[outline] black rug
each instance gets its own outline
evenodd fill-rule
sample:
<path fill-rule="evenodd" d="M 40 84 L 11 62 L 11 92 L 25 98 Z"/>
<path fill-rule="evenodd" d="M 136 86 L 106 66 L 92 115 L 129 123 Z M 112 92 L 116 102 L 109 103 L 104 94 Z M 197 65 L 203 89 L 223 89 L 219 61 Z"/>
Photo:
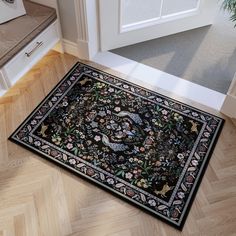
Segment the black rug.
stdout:
<path fill-rule="evenodd" d="M 71 70 L 10 137 L 11 140 L 39 154 L 47 159 L 54 161 L 105 188 L 140 207 L 180 229 L 182 228 L 195 194 L 208 163 L 211 154 L 223 124 L 223 120 L 215 116 L 126 81 L 84 64 L 78 62 Z"/>

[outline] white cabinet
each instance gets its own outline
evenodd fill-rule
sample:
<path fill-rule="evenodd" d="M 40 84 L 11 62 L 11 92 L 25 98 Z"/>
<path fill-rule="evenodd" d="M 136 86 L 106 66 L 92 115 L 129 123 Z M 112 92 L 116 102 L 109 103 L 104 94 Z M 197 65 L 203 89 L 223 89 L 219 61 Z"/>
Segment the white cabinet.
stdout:
<path fill-rule="evenodd" d="M 27 71 L 31 69 L 33 65 L 41 59 L 49 50 L 53 48 L 60 38 L 57 26 L 58 22 L 57 20 L 50 25 L 35 38 L 25 47 L 9 61 L 0 69 L 0 96 L 9 88 L 15 84 Z"/>

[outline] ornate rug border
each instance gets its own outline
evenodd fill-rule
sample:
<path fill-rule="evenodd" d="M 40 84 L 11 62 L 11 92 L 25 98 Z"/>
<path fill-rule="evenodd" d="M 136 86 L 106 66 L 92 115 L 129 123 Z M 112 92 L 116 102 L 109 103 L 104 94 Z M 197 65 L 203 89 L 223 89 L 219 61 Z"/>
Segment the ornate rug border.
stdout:
<path fill-rule="evenodd" d="M 67 170 L 72 170 L 75 174 L 89 182 L 97 185 L 108 192 L 112 193 L 114 196 L 119 197 L 129 203 L 144 210 L 148 213 L 170 225 L 173 226 L 179 230 L 182 230 L 196 195 L 208 165 L 213 152 L 216 145 L 225 121 L 224 119 L 218 116 L 192 106 L 162 94 L 129 81 L 112 74 L 105 72 L 102 70 L 92 66 L 86 64 L 79 61 L 69 70 L 66 74 L 54 87 L 49 93 L 24 120 L 15 130 L 9 137 L 8 139 L 13 142 L 19 145 L 53 163 Z M 221 120 L 219 124 L 216 132 L 211 143 L 211 147 L 206 155 L 205 161 L 199 170 L 198 180 L 195 182 L 185 206 L 185 213 L 183 214 L 179 224 L 173 222 L 168 218 L 162 215 L 160 216 L 155 212 L 134 200 L 120 193 L 100 182 L 95 180 L 71 167 L 45 154 L 40 152 L 40 150 L 33 149 L 32 147 L 29 147 L 13 137 L 19 130 L 31 117 L 40 106 L 46 101 L 77 67 L 80 64 L 90 68 L 98 71 L 104 74 L 114 77 L 123 82 L 128 83 L 135 86 L 146 90 L 156 94 L 161 97 L 178 103 L 193 109 L 194 110 L 201 112 Z"/>

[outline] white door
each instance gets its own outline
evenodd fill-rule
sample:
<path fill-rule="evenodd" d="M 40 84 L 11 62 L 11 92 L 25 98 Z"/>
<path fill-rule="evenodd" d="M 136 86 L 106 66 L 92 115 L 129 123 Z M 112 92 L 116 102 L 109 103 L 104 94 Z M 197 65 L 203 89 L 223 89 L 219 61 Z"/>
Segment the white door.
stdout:
<path fill-rule="evenodd" d="M 99 0 L 100 29 L 101 51 L 108 50 L 136 43 L 156 38 L 169 35 L 207 25 L 212 24 L 213 21 L 216 14 L 219 1 L 217 0 Z"/>

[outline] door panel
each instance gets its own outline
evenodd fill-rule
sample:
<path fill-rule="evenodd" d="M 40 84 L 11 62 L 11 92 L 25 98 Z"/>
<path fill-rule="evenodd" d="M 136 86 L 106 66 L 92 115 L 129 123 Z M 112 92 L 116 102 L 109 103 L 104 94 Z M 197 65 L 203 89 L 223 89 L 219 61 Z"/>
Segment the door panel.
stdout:
<path fill-rule="evenodd" d="M 162 15 L 167 15 L 174 14 L 178 13 L 181 14 L 186 11 L 198 10 L 197 9 L 200 2 L 199 0 L 180 0 L 176 1 L 170 0 L 164 0 L 163 3 Z"/>
<path fill-rule="evenodd" d="M 122 25 L 127 25 L 135 23 L 142 21 L 148 20 L 159 17 L 160 15 L 161 4 L 161 0 L 121 0 L 121 15 Z"/>
<path fill-rule="evenodd" d="M 100 0 L 99 3 L 100 27 L 100 31 L 101 47 L 102 51 L 116 48 L 152 39 L 169 35 L 188 30 L 212 24 L 217 11 L 219 2 L 215 0 L 144 0 Z"/>

